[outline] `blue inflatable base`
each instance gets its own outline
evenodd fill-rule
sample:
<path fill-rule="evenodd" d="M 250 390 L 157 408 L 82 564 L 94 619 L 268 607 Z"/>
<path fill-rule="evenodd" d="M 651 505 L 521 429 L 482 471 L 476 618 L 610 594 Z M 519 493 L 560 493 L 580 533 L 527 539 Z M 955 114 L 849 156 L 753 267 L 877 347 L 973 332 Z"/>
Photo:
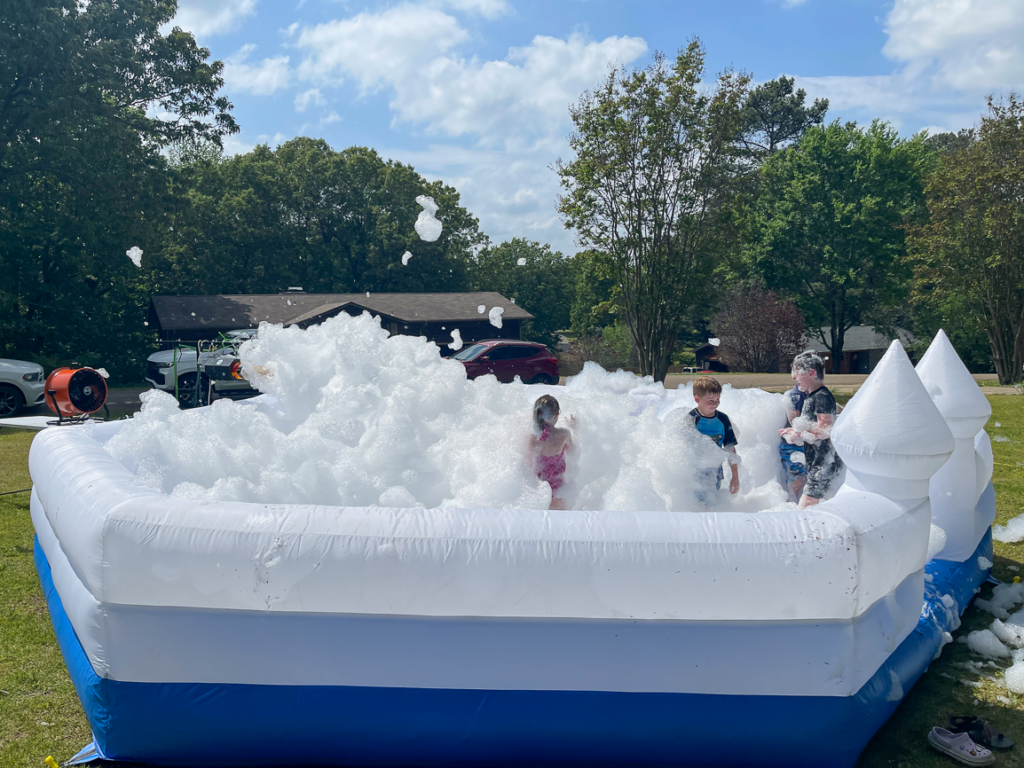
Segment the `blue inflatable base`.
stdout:
<path fill-rule="evenodd" d="M 853 766 L 867 742 L 884 723 L 935 656 L 948 632 L 988 574 L 978 566 L 978 556 L 993 557 L 990 532 L 965 563 L 929 562 L 924 604 L 919 625 L 854 697 L 818 697 L 552 691 L 505 691 L 214 684 L 164 684 L 123 682 L 97 677 L 84 653 L 52 581 L 49 564 L 36 540 L 35 561 L 61 650 L 93 732 L 96 758 L 185 766 L 240 766 L 369 764 L 380 765 L 516 765 L 531 764 L 757 766 Z M 954 610 L 945 607 L 943 594 L 957 601 Z"/>

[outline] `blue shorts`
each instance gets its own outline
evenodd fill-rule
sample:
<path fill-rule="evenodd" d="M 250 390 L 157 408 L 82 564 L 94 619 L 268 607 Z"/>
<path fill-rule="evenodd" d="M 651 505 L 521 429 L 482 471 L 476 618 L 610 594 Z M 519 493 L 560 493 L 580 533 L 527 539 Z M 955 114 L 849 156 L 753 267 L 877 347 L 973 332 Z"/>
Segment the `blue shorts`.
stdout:
<path fill-rule="evenodd" d="M 794 453 L 799 453 L 805 456 L 803 446 L 792 445 L 784 441 L 779 444 L 779 451 L 783 468 L 786 475 L 791 481 L 807 474 L 808 470 L 805 457 L 803 462 L 795 462 L 792 458 Z"/>

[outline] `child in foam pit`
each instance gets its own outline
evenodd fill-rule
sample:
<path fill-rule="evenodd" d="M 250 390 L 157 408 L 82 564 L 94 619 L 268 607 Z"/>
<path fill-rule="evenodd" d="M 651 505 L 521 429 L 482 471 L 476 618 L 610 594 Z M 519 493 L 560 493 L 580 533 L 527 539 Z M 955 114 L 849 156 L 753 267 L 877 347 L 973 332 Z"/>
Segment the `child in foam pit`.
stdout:
<path fill-rule="evenodd" d="M 781 438 L 779 445 L 779 451 L 783 474 L 783 484 L 787 491 L 790 502 L 798 502 L 806 479 L 807 471 L 806 459 L 802 445 L 794 445 Z M 787 427 L 792 427 L 795 420 L 800 417 L 806 394 L 796 386 L 784 394 L 787 399 Z M 792 375 L 795 381 L 795 371 Z"/>
<path fill-rule="evenodd" d="M 778 434 L 787 442 L 795 446 L 802 446 L 808 473 L 798 502 L 801 509 L 818 503 L 827 493 L 843 465 L 832 445 L 830 435 L 838 410 L 836 402 L 832 394 L 824 384 L 824 362 L 817 354 L 808 352 L 798 355 L 793 362 L 792 374 L 805 398 L 799 417 L 793 420 L 793 426 L 780 429 Z"/>
<path fill-rule="evenodd" d="M 736 494 L 739 490 L 738 458 L 735 451 L 737 439 L 729 417 L 719 410 L 722 388 L 721 384 L 713 377 L 700 377 L 693 383 L 693 393 L 697 406 L 688 413 L 699 433 L 712 439 L 717 446 L 730 453 L 729 462 L 731 470 L 729 489 L 730 494 Z M 724 476 L 723 468 L 719 467 L 699 470 L 698 481 L 700 488 L 697 493 L 698 500 L 705 505 L 709 505 L 713 487 L 715 491 L 719 490 Z"/>
<path fill-rule="evenodd" d="M 559 418 L 560 408 L 557 399 L 550 395 L 544 395 L 536 400 L 533 409 L 535 431 L 530 437 L 529 455 L 533 458 L 533 468 L 539 479 L 548 483 L 553 493 L 549 509 L 565 509 L 565 500 L 560 492 L 564 484 L 564 476 L 566 469 L 565 452 L 573 447 L 571 432 L 567 428 L 555 426 Z M 568 425 L 572 424 L 573 418 L 570 414 L 565 421 Z"/>

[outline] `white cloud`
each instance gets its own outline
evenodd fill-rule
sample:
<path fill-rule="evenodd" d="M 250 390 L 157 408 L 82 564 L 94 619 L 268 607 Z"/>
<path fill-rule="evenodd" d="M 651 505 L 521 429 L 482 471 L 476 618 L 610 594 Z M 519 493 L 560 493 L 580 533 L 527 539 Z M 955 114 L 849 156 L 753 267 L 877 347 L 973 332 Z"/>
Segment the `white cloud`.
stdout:
<path fill-rule="evenodd" d="M 176 16 L 170 23 L 171 27 L 177 26 L 198 36 L 216 35 L 236 29 L 240 21 L 254 12 L 257 0 L 179 0 Z"/>
<path fill-rule="evenodd" d="M 886 28 L 889 38 L 882 51 L 891 59 L 905 63 L 911 73 L 931 71 L 934 87 L 950 87 L 962 90 L 1020 86 L 1024 79 L 1024 3 L 1019 0 L 897 0 L 887 19 Z"/>
<path fill-rule="evenodd" d="M 454 18 L 433 8 L 404 4 L 376 14 L 367 13 L 301 30 L 296 44 L 308 53 L 298 69 L 300 76 L 321 83 L 337 83 L 350 78 L 365 92 L 388 88 L 393 95 L 390 105 L 396 120 L 424 124 L 428 131 L 454 136 L 477 135 L 484 144 L 557 134 L 567 125 L 569 107 L 582 91 L 599 83 L 611 65 L 631 62 L 647 51 L 647 44 L 640 38 L 612 37 L 593 42 L 577 34 L 564 39 L 537 35 L 528 46 L 510 49 L 505 60 L 480 61 L 457 56 L 454 49 L 469 38 L 467 33 Z"/>
<path fill-rule="evenodd" d="M 289 56 L 281 56 L 263 59 L 259 64 L 247 64 L 247 57 L 256 49 L 256 45 L 246 44 L 236 54 L 225 61 L 224 78 L 228 90 L 248 92 L 257 95 L 269 95 L 288 86 L 290 77 Z"/>
<path fill-rule="evenodd" d="M 295 107 L 298 112 L 304 112 L 312 104 L 318 106 L 323 106 L 326 102 L 318 88 L 313 88 L 298 94 L 295 98 Z"/>
<path fill-rule="evenodd" d="M 458 11 L 462 11 L 479 14 L 489 19 L 493 19 L 511 12 L 511 8 L 506 0 L 433 0 L 432 5 L 436 7 L 446 7 Z"/>
<path fill-rule="evenodd" d="M 255 145 L 243 141 L 239 139 L 234 135 L 230 135 L 223 138 L 223 152 L 224 156 L 228 157 L 240 154 L 246 154 L 254 149 Z"/>
<path fill-rule="evenodd" d="M 341 121 L 342 119 L 337 112 L 332 112 L 327 115 L 320 118 L 319 122 L 321 126 Z"/>
<path fill-rule="evenodd" d="M 649 50 L 641 38 L 611 37 L 596 42 L 576 33 L 564 39 L 538 35 L 526 45 L 509 49 L 504 59 L 482 60 L 461 55 L 460 49 L 471 37 L 455 18 L 439 9 L 475 10 L 486 15 L 506 6 L 477 0 L 426 0 L 430 5 L 403 4 L 378 12 L 367 12 L 299 30 L 293 39 L 305 56 L 297 68 L 299 76 L 323 88 L 348 81 L 364 93 L 389 92 L 393 124 L 408 123 L 424 127 L 427 133 L 473 139 L 474 149 L 438 143 L 428 151 L 380 150 L 384 154 L 412 165 L 427 178 L 442 180 L 459 190 L 463 205 L 480 218 L 482 230 L 497 242 L 517 236 L 548 242 L 564 252 L 575 252 L 571 233 L 565 232 L 555 208 L 559 180 L 549 166 L 560 156 L 568 156 L 569 109 L 584 91 L 600 84 L 612 66 L 631 63 Z"/>
<path fill-rule="evenodd" d="M 1024 84 L 1024 3 L 1019 0 L 897 0 L 884 23 L 888 37 L 882 51 L 900 67 L 889 75 L 798 77 L 799 83 L 813 97 L 828 97 L 832 115 L 867 118 L 880 116 L 900 126 L 903 121 L 944 126 L 950 131 L 974 124 L 984 109 L 984 95 Z"/>

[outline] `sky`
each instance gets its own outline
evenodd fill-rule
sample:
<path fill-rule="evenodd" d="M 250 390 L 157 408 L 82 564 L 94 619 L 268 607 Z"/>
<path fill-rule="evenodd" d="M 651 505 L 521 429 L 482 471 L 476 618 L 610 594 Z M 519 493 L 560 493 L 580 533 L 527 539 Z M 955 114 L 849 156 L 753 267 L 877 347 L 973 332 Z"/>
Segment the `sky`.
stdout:
<path fill-rule="evenodd" d="M 494 244 L 518 237 L 539 241 L 568 254 L 578 249 L 557 210 L 558 179 L 551 167 L 559 158 L 569 160 L 570 108 L 585 90 L 599 86 L 613 66 L 643 68 L 657 50 L 672 56 L 696 35 L 707 49 L 707 81 L 727 67 L 747 71 L 757 83 L 789 75 L 813 97 L 829 98 L 828 120 L 887 120 L 906 136 L 925 129 L 935 133 L 977 125 L 987 96 L 1024 91 L 1024 0 L 575 0 L 180 0 L 174 24 L 192 32 L 225 66 L 225 89 L 241 131 L 226 142 L 227 154 L 244 153 L 259 143 L 274 146 L 297 136 L 321 137 L 337 150 L 368 145 L 386 158 L 410 164 L 424 177 L 454 186 Z"/>

